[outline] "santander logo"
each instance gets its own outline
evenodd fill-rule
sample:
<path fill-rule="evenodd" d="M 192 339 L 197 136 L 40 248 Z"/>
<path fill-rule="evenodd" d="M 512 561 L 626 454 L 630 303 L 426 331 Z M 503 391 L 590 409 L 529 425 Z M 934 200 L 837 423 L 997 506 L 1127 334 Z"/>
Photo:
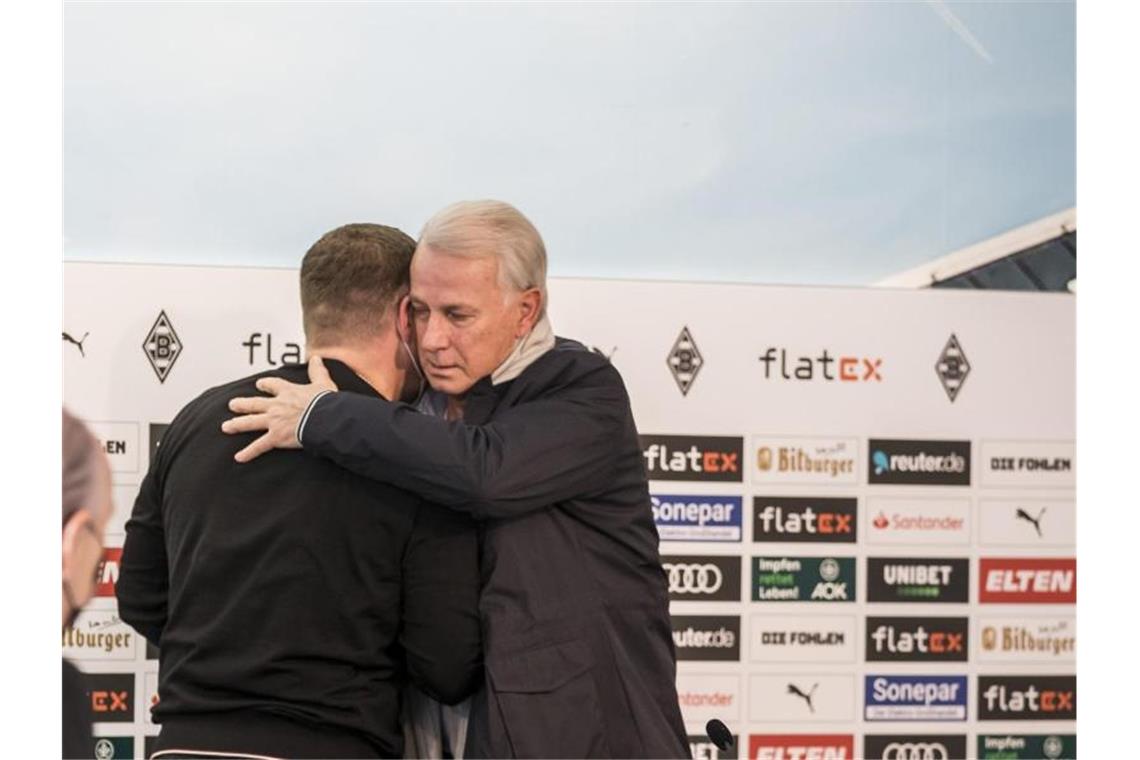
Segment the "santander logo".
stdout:
<path fill-rule="evenodd" d="M 880 511 L 877 517 L 873 521 L 873 526 L 877 529 L 885 529 L 889 526 L 890 522 L 883 512 Z"/>

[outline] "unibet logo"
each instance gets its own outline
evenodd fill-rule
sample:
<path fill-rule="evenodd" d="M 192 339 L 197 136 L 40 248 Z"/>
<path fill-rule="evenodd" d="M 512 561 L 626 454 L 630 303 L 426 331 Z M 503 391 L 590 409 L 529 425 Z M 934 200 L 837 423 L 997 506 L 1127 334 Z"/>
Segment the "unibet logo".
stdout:
<path fill-rule="evenodd" d="M 784 380 L 809 381 L 820 379 L 830 383 L 837 380 L 844 382 L 881 382 L 883 378 L 881 373 L 883 361 L 880 357 L 852 356 L 833 357 L 826 348 L 816 357 L 802 356 L 792 357 L 791 373 L 789 373 L 789 362 L 786 348 L 768 347 L 759 359 L 764 366 L 764 376 L 766 380 L 773 378 L 774 365 L 778 364 L 778 377 Z"/>

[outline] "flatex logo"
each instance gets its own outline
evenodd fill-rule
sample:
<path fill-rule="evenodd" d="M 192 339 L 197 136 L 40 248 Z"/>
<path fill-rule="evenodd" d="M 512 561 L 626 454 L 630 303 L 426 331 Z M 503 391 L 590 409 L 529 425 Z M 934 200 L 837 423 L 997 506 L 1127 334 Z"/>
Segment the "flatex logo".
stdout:
<path fill-rule="evenodd" d="M 754 515 L 753 542 L 793 542 L 854 543 L 856 539 L 856 510 L 857 500 L 853 498 L 830 498 L 776 497 L 756 496 L 753 503 Z"/>
<path fill-rule="evenodd" d="M 855 558 L 849 557 L 753 557 L 752 562 L 753 589 L 752 601 L 802 601 L 825 602 L 854 602 L 856 595 Z"/>
<path fill-rule="evenodd" d="M 982 734 L 977 737 L 978 757 L 982 760 L 1072 760 L 1077 759 L 1076 734 L 1020 734 L 987 735 Z"/>
<path fill-rule="evenodd" d="M 873 484 L 969 486 L 971 480 L 970 441 L 938 441 L 871 439 L 869 443 L 868 483 Z"/>
<path fill-rule="evenodd" d="M 80 673 L 85 699 L 91 720 L 96 723 L 111 722 L 133 722 L 133 713 L 134 675 L 126 674 Z"/>
<path fill-rule="evenodd" d="M 865 720 L 870 721 L 965 721 L 967 717 L 967 678 L 963 676 L 922 676 L 866 675 L 865 680 Z"/>
<path fill-rule="evenodd" d="M 177 359 L 183 350 L 183 346 L 177 335 L 169 318 L 163 309 L 145 339 L 142 347 L 153 370 L 160 383 L 164 383 Z"/>
<path fill-rule="evenodd" d="M 651 505 L 655 523 L 661 540 L 676 541 L 740 542 L 742 538 L 743 510 L 742 498 L 738 496 L 706 496 L 659 494 L 651 496 Z"/>
<path fill-rule="evenodd" d="M 1023 720 L 1076 720 L 1076 676 L 1029 676 L 978 676 L 978 720 L 1018 721 Z"/>
<path fill-rule="evenodd" d="M 881 357 L 850 355 L 832 356 L 825 347 L 818 356 L 789 354 L 788 349 L 781 347 L 768 347 L 759 358 L 764 367 L 764 380 L 779 379 L 786 381 L 814 381 L 855 383 L 882 382 L 883 361 Z"/>
<path fill-rule="evenodd" d="M 868 617 L 866 623 L 867 638 L 866 645 L 866 661 L 949 662 L 967 662 L 968 617 Z"/>
<path fill-rule="evenodd" d="M 967 739 L 966 735 L 945 735 L 912 734 L 908 735 L 864 735 L 864 758 L 868 760 L 965 760 Z"/>
<path fill-rule="evenodd" d="M 939 356 L 935 366 L 936 373 L 951 403 L 955 401 L 971 369 L 970 365 L 956 335 L 952 334 Z"/>
<path fill-rule="evenodd" d="M 857 472 L 858 444 L 857 439 L 778 438 L 757 437 L 753 439 L 754 465 L 751 478 L 755 484 L 788 484 L 855 485 L 858 479 Z"/>
<path fill-rule="evenodd" d="M 749 738 L 749 759 L 754 760 L 851 760 L 855 759 L 853 735 L 827 734 L 754 734 Z"/>
<path fill-rule="evenodd" d="M 981 558 L 980 563 L 980 578 L 979 601 L 985 603 L 1071 604 L 1076 602 L 1076 558 Z"/>
<path fill-rule="evenodd" d="M 678 660 L 715 661 L 740 661 L 740 618 L 736 616 L 696 616 L 672 616 L 673 636 Z"/>
<path fill-rule="evenodd" d="M 662 556 L 662 565 L 668 579 L 669 599 L 676 601 L 741 601 L 741 561 L 738 556 Z"/>
<path fill-rule="evenodd" d="M 868 562 L 868 602 L 955 603 L 965 603 L 969 601 L 969 560 L 964 558 L 941 558 L 869 557 Z"/>
<path fill-rule="evenodd" d="M 693 338 L 689 328 L 683 327 L 667 357 L 667 364 L 683 396 L 687 394 L 696 378 L 704 362 L 703 358 Z"/>
<path fill-rule="evenodd" d="M 726 750 L 721 750 L 705 735 L 689 735 L 688 740 L 690 751 L 690 755 L 693 760 L 735 760 L 738 756 L 739 739 L 734 733 L 732 746 Z"/>
<path fill-rule="evenodd" d="M 275 352 L 272 333 L 266 333 L 254 332 L 240 345 L 248 351 L 248 362 L 249 366 L 260 365 L 267 365 L 271 367 L 282 365 L 296 365 L 302 363 L 301 348 L 299 344 L 285 341 L 280 352 Z"/>
<path fill-rule="evenodd" d="M 702 436 L 669 436 L 641 435 L 640 440 L 643 451 L 648 479 L 653 480 L 710 481 L 721 482 L 742 482 L 742 471 L 743 437 Z"/>

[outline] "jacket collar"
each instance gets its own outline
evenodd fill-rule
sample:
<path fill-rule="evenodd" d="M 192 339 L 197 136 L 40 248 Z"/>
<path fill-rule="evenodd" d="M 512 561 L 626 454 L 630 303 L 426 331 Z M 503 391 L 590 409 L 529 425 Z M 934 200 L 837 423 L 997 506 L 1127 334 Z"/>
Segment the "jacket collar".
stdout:
<path fill-rule="evenodd" d="M 497 385 L 514 379 L 535 361 L 555 346 L 555 337 L 548 316 L 544 315 L 528 334 L 519 339 L 511 353 L 491 374 L 491 385 Z"/>

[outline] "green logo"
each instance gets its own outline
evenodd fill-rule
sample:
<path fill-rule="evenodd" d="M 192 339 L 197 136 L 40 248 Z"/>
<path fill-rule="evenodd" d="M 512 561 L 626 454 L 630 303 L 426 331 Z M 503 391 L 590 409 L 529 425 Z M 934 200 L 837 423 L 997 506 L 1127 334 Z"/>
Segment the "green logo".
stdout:
<path fill-rule="evenodd" d="M 856 595 L 855 559 L 850 557 L 752 557 L 752 601 L 793 601 L 854 602 Z"/>

